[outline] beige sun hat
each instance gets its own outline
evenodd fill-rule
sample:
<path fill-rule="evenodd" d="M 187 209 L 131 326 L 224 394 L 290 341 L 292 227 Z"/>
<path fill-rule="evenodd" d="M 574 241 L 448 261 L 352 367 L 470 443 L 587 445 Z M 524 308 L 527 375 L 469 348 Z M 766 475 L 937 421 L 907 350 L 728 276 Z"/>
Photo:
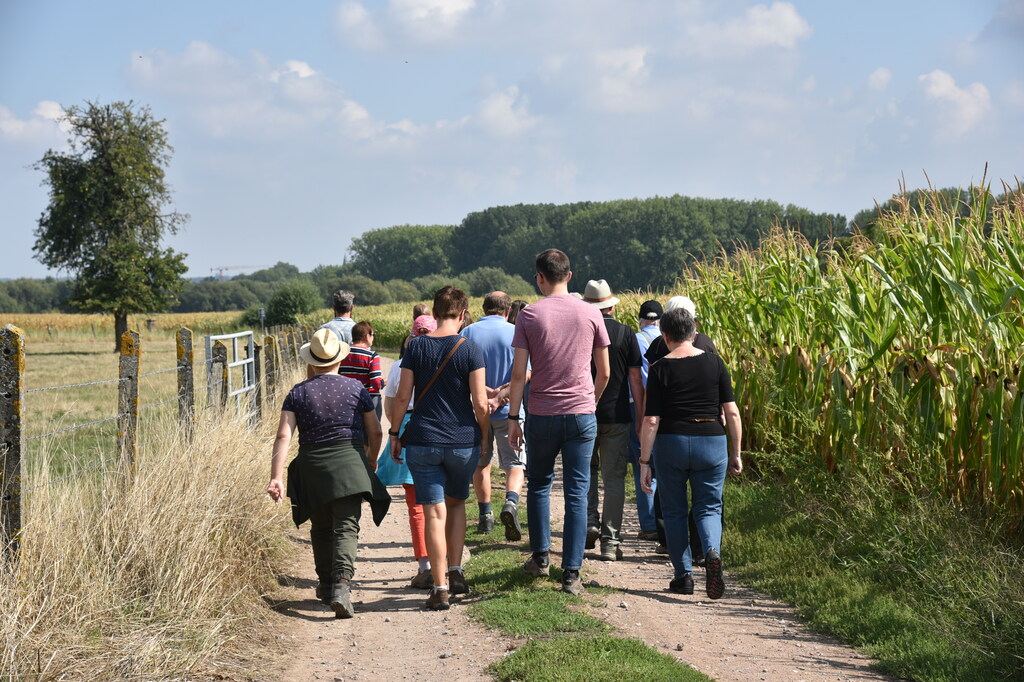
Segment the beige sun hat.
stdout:
<path fill-rule="evenodd" d="M 676 296 L 669 299 L 665 305 L 664 310 L 666 313 L 674 309 L 682 308 L 688 311 L 692 317 L 696 318 L 696 311 L 694 302 L 689 297 L 683 296 Z"/>
<path fill-rule="evenodd" d="M 599 309 L 607 309 L 617 304 L 621 300 L 612 295 L 611 288 L 605 280 L 589 280 L 584 291 L 583 301 L 590 303 Z"/>
<path fill-rule="evenodd" d="M 303 344 L 299 351 L 300 357 L 309 365 L 319 367 L 327 367 L 340 361 L 350 353 L 350 345 L 340 340 L 338 336 L 331 330 L 326 328 L 321 328 L 314 333 L 309 343 Z"/>

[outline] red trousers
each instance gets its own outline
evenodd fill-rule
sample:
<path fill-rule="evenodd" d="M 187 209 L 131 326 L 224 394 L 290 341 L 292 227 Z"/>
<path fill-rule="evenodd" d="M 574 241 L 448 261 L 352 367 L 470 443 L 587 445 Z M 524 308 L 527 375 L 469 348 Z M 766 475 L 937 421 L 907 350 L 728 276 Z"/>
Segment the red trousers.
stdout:
<path fill-rule="evenodd" d="M 417 504 L 413 485 L 409 484 L 403 484 L 408 511 L 410 528 L 414 553 L 415 558 L 418 560 L 427 556 L 425 540 L 425 520 L 422 506 Z"/>

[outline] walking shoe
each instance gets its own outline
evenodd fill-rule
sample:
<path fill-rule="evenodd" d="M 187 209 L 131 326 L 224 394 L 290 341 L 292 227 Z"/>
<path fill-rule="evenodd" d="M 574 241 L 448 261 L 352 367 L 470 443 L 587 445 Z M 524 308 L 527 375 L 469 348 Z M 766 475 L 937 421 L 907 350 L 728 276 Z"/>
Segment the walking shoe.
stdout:
<path fill-rule="evenodd" d="M 637 536 L 639 540 L 648 541 L 652 541 L 656 542 L 659 540 L 657 530 L 653 530 L 647 531 L 641 530 Z"/>
<path fill-rule="evenodd" d="M 690 595 L 694 593 L 694 583 L 692 574 L 688 573 L 672 580 L 669 585 L 669 589 L 671 592 Z"/>
<path fill-rule="evenodd" d="M 717 550 L 713 548 L 707 552 L 706 559 L 706 590 L 707 594 L 710 599 L 718 599 L 722 597 L 725 591 L 725 586 L 721 559 Z"/>
<path fill-rule="evenodd" d="M 659 543 L 654 551 L 654 554 L 667 556 L 669 553 L 667 546 Z"/>
<path fill-rule="evenodd" d="M 563 574 L 561 589 L 564 592 L 578 596 L 584 591 L 584 588 L 578 570 L 565 570 Z"/>
<path fill-rule="evenodd" d="M 491 513 L 480 516 L 478 523 L 477 530 L 478 534 L 488 534 L 492 532 L 494 528 L 494 515 Z"/>
<path fill-rule="evenodd" d="M 693 566 L 701 567 L 705 567 L 705 558 L 703 553 L 692 553 L 692 562 Z"/>
<path fill-rule="evenodd" d="M 425 607 L 429 610 L 448 610 L 450 607 L 448 589 L 432 589 L 432 590 L 430 595 L 425 603 Z"/>
<path fill-rule="evenodd" d="M 431 589 L 434 584 L 433 576 L 430 570 L 420 571 L 410 582 L 410 587 L 417 589 Z"/>
<path fill-rule="evenodd" d="M 549 563 L 545 562 L 543 566 L 534 554 L 523 564 L 523 570 L 528 574 L 535 577 L 549 577 L 550 569 Z"/>
<path fill-rule="evenodd" d="M 585 549 L 594 549 L 601 534 L 600 528 L 595 526 L 589 526 L 587 530 L 585 544 Z"/>
<path fill-rule="evenodd" d="M 521 540 L 522 536 L 521 527 L 517 511 L 517 505 L 511 501 L 506 501 L 500 514 L 500 519 L 505 528 L 505 540 L 512 542 L 517 542 Z"/>
<path fill-rule="evenodd" d="M 341 619 L 352 618 L 354 614 L 354 610 L 350 598 L 350 590 L 349 581 L 343 580 L 334 584 L 330 599 L 330 605 L 335 613 L 335 617 Z"/>
<path fill-rule="evenodd" d="M 322 604 L 329 605 L 332 594 L 332 591 L 334 583 L 331 583 L 320 581 L 316 588 L 316 597 Z"/>
<path fill-rule="evenodd" d="M 623 558 L 623 553 L 621 549 L 618 545 L 613 545 L 609 542 L 602 542 L 601 546 L 601 550 L 598 558 L 602 561 L 616 561 Z"/>
<path fill-rule="evenodd" d="M 449 570 L 447 575 L 448 579 L 449 587 L 448 593 L 452 595 L 465 594 L 469 592 L 468 584 L 463 573 L 461 571 L 453 570 Z"/>

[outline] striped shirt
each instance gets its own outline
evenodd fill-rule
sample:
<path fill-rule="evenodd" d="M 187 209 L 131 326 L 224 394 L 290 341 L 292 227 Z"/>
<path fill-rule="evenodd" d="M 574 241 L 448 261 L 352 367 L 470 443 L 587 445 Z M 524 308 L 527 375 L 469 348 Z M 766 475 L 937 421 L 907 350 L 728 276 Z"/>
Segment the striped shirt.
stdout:
<path fill-rule="evenodd" d="M 370 349 L 357 346 L 351 346 L 350 353 L 343 359 L 339 368 L 339 374 L 355 379 L 360 381 L 372 396 L 381 394 L 382 375 L 379 355 Z"/>

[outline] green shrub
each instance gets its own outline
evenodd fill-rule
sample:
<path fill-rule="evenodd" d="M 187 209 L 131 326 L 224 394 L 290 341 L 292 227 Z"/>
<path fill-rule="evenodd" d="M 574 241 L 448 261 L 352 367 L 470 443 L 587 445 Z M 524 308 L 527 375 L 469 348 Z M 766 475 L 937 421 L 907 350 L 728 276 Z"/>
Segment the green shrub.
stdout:
<path fill-rule="evenodd" d="M 295 324 L 297 316 L 315 311 L 323 307 L 320 293 L 311 282 L 300 280 L 294 280 L 286 283 L 277 290 L 271 297 L 266 307 L 267 325 L 288 325 Z"/>

